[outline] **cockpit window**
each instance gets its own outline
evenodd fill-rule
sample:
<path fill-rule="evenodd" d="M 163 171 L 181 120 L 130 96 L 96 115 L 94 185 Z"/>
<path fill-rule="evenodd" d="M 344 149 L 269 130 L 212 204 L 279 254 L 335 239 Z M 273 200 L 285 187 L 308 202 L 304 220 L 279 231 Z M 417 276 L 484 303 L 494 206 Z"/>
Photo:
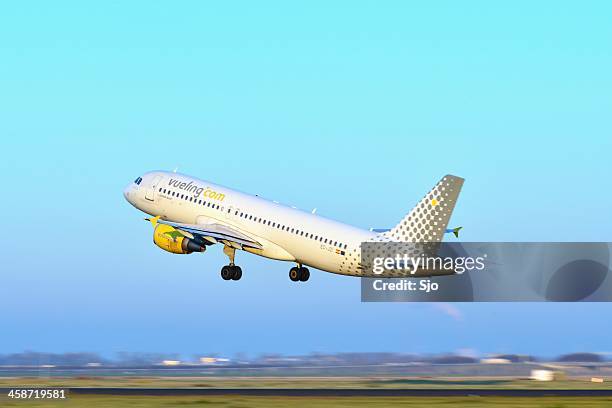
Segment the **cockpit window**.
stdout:
<path fill-rule="evenodd" d="M 142 179 L 143 178 L 139 177 L 133 182 L 138 185 L 141 183 Z"/>

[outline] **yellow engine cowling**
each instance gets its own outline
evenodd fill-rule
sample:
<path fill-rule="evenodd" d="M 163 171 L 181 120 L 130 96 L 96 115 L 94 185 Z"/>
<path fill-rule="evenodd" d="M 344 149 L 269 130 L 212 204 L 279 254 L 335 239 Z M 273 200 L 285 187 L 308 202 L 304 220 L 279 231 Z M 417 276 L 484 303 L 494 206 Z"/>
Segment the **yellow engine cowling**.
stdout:
<path fill-rule="evenodd" d="M 182 235 L 181 233 L 171 226 L 163 224 L 157 224 L 154 229 L 153 240 L 156 245 L 165 251 L 177 254 L 188 254 L 194 252 L 203 252 L 206 248 L 204 244 L 195 241 Z"/>

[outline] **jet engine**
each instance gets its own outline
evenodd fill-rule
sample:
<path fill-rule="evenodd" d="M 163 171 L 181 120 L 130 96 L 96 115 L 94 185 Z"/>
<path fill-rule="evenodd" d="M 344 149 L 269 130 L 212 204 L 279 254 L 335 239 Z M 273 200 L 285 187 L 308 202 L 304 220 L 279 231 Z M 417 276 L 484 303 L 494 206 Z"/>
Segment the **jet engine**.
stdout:
<path fill-rule="evenodd" d="M 153 240 L 156 245 L 165 251 L 177 254 L 188 254 L 194 252 L 204 252 L 206 249 L 205 243 L 186 237 L 172 226 L 163 224 L 157 224 L 154 229 Z"/>

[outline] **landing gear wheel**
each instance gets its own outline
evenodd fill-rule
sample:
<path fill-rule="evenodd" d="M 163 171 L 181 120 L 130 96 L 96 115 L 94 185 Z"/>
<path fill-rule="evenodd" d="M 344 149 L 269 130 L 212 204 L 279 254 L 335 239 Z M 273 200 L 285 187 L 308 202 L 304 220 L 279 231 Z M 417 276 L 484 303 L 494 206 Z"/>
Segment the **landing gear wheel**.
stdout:
<path fill-rule="evenodd" d="M 292 267 L 289 272 L 289 276 L 290 280 L 296 282 L 300 280 L 300 269 L 297 267 Z"/>
<path fill-rule="evenodd" d="M 224 280 L 228 280 L 232 279 L 233 274 L 232 267 L 228 265 L 224 266 L 223 266 L 221 270 L 221 276 Z"/>
<path fill-rule="evenodd" d="M 237 281 L 238 279 L 239 281 L 242 276 L 242 271 L 240 267 L 238 266 L 233 266 L 231 267 L 232 271 L 232 278 L 230 279 Z"/>
<path fill-rule="evenodd" d="M 309 277 L 310 277 L 310 273 L 308 269 L 309 268 L 301 267 L 299 273 L 300 277 L 299 278 L 300 281 L 304 282 L 308 281 Z"/>

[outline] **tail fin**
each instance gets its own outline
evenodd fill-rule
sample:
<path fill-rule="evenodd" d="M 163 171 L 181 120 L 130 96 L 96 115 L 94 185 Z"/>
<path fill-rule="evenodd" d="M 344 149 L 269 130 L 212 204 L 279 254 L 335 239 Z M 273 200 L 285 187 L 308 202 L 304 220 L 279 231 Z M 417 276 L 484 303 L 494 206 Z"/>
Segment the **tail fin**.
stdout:
<path fill-rule="evenodd" d="M 445 175 L 434 187 L 396 226 L 389 231 L 382 234 L 387 238 L 393 241 L 402 242 L 440 242 L 445 232 L 462 186 L 465 179 L 452 175 Z"/>

